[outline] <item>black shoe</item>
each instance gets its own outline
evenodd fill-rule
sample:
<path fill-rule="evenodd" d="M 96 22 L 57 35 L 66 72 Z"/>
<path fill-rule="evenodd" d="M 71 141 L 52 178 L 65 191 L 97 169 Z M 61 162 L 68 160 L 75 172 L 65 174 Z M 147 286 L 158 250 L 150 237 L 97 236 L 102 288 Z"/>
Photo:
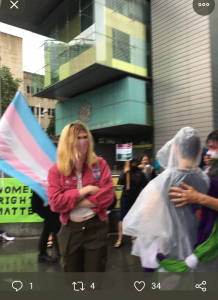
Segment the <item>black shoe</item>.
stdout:
<path fill-rule="evenodd" d="M 52 257 L 46 254 L 41 256 L 40 254 L 38 257 L 38 263 L 43 263 L 45 262 L 54 263 L 58 261 L 58 258 Z"/>

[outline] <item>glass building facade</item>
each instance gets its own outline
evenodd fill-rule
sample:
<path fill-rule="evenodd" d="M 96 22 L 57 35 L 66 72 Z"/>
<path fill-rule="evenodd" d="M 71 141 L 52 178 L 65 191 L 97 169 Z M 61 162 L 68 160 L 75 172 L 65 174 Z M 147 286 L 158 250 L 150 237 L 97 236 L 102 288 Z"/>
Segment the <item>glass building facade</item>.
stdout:
<path fill-rule="evenodd" d="M 43 64 L 32 77 L 33 90 L 39 89 L 37 96 L 56 99 L 61 101 L 56 105 L 56 117 L 55 124 L 57 137 L 61 134 L 62 129 L 69 123 L 79 119 L 90 129 L 94 138 L 97 153 L 104 156 L 112 169 L 115 164 L 119 169 L 122 164 L 115 163 L 115 143 L 133 142 L 134 155 L 142 156 L 145 152 L 151 156 L 153 137 L 153 114 L 152 99 L 151 66 L 150 19 L 150 0 L 77 0 L 73 1 L 65 0 L 44 19 L 38 30 L 40 34 L 49 37 L 38 51 L 39 56 L 43 54 Z"/>
<path fill-rule="evenodd" d="M 102 65 L 127 72 L 129 75 L 138 76 L 142 78 L 151 77 L 150 66 L 150 5 L 148 0 L 99 0 L 95 1 L 87 0 L 76 0 L 74 1 L 63 1 L 61 8 L 54 11 L 45 19 L 41 25 L 41 34 L 50 38 L 42 46 L 44 49 L 44 66 L 40 66 L 36 74 L 44 74 L 44 89 L 96 63 Z M 33 84 L 37 87 L 38 76 L 33 76 Z M 40 91 L 41 89 L 41 78 L 40 80 Z"/>
<path fill-rule="evenodd" d="M 60 135 L 63 128 L 70 123 L 80 119 L 81 108 L 87 112 L 83 111 L 87 117 L 85 121 L 86 126 L 91 130 L 100 129 L 117 126 L 121 126 L 127 124 L 146 125 L 152 125 L 152 113 L 151 108 L 146 98 L 150 95 L 147 91 L 147 83 L 143 80 L 138 79 L 131 77 L 126 77 L 122 79 L 95 89 L 72 98 L 71 100 L 60 102 L 56 105 L 56 134 Z"/>

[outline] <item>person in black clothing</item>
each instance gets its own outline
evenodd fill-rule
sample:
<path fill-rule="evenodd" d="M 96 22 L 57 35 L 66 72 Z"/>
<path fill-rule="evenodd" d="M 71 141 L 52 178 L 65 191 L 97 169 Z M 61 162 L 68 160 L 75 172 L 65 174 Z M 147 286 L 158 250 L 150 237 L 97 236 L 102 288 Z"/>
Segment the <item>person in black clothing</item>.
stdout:
<path fill-rule="evenodd" d="M 50 205 L 44 206 L 43 205 L 43 200 L 34 192 L 33 191 L 32 202 L 32 208 L 33 212 L 37 213 L 41 218 L 44 218 L 44 225 L 42 233 L 39 242 L 39 248 L 38 263 L 49 262 L 56 262 L 58 259 L 54 257 L 48 255 L 46 250 L 47 246 L 48 238 L 51 232 L 53 233 L 53 238 L 54 244 L 57 250 L 58 256 L 59 254 L 59 249 L 57 240 L 57 236 L 56 236 L 60 229 L 61 224 L 59 218 L 59 213 L 52 212 L 50 209 Z"/>
<path fill-rule="evenodd" d="M 143 173 L 138 167 L 139 163 L 138 159 L 135 157 L 131 160 L 130 165 L 130 169 L 127 166 L 121 174 L 119 178 L 118 185 L 124 185 L 124 187 L 122 195 L 120 202 L 120 220 L 118 226 L 118 239 L 115 245 L 114 246 L 115 248 L 119 248 L 123 245 L 122 238 L 123 237 L 122 230 L 122 221 L 125 216 L 128 212 L 134 203 L 142 189 L 147 185 L 147 181 L 146 178 Z M 129 172 L 130 171 L 130 188 L 128 191 L 126 188 L 126 173 Z M 134 242 L 134 237 L 132 239 Z"/>

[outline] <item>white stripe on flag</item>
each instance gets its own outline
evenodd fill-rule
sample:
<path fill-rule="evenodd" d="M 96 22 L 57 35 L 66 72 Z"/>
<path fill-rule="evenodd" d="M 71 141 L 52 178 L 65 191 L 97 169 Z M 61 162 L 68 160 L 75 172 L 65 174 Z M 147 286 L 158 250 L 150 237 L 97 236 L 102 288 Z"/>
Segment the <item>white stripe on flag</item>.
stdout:
<path fill-rule="evenodd" d="M 117 154 L 131 154 L 132 153 L 132 149 L 117 149 Z"/>

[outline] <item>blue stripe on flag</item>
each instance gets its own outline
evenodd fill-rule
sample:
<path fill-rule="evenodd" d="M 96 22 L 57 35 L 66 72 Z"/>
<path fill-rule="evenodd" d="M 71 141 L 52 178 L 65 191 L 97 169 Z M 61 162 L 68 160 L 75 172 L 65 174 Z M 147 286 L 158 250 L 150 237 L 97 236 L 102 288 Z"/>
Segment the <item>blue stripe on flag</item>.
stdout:
<path fill-rule="evenodd" d="M 0 157 L 0 167 L 1 171 L 12 177 L 17 179 L 25 184 L 33 190 L 43 199 L 44 203 L 45 206 L 49 204 L 48 201 L 46 190 L 43 188 L 41 184 L 33 180 L 27 176 L 23 173 L 15 169 L 9 164 L 3 160 L 1 156 Z"/>
<path fill-rule="evenodd" d="M 21 118 L 30 133 L 39 145 L 41 148 L 55 164 L 56 160 L 57 151 L 55 146 L 50 139 L 38 122 L 34 116 L 21 92 L 18 92 L 12 102 Z"/>

